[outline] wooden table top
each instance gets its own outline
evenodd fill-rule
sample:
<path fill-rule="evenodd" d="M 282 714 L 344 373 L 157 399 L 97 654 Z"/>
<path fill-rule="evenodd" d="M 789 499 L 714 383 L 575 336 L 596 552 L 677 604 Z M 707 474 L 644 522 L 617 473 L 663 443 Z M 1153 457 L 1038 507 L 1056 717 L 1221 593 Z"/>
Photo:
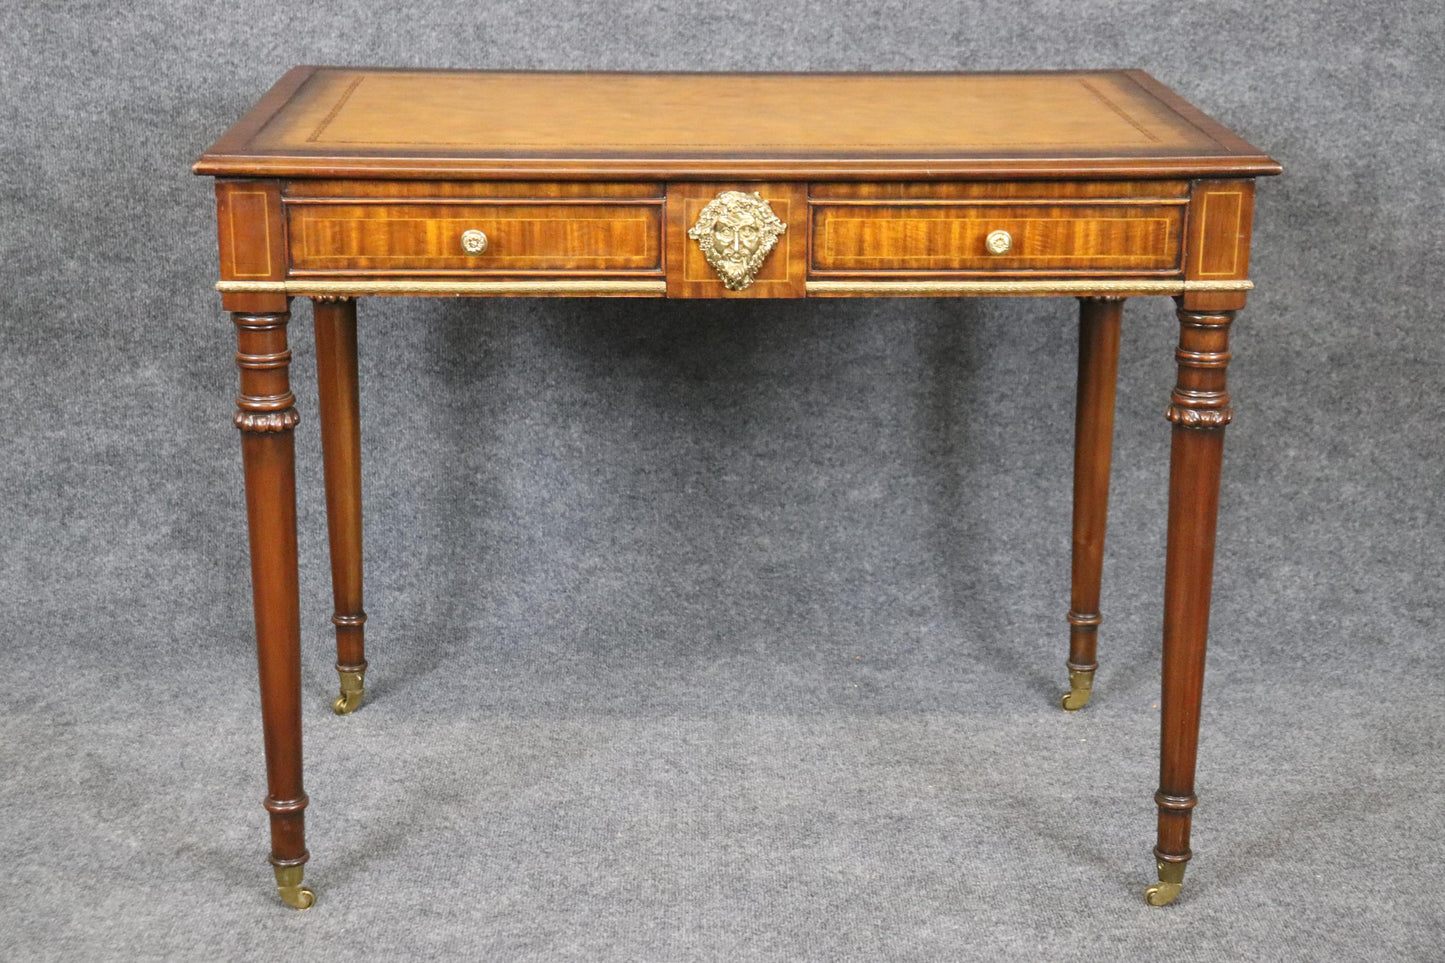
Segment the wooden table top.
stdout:
<path fill-rule="evenodd" d="M 365 69 L 305 66 L 292 69 L 194 165 L 200 175 L 241 176 L 424 178 L 645 178 L 928 179 L 932 178 L 1229 177 L 1279 173 L 1279 164 L 1140 71 L 992 73 L 824 74 L 591 73 Z"/>

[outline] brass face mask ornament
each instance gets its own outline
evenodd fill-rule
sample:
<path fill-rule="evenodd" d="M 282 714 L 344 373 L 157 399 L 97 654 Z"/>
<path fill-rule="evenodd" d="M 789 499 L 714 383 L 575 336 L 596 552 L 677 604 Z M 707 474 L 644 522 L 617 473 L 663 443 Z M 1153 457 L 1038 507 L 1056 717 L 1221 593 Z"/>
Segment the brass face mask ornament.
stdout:
<path fill-rule="evenodd" d="M 786 224 L 779 219 L 766 201 L 756 192 L 726 191 L 721 193 L 703 208 L 687 236 L 697 241 L 707 260 L 728 290 L 736 291 L 745 289 L 753 283 L 757 272 L 776 245 L 778 237 L 786 231 Z"/>

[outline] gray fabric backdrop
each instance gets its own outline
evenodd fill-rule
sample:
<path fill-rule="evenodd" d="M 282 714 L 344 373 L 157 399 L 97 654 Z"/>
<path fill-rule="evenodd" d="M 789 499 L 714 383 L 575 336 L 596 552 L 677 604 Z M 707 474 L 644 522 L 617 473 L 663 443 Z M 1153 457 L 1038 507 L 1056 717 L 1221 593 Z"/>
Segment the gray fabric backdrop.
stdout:
<path fill-rule="evenodd" d="M 773 3 L 20 3 L 0 8 L 0 439 L 0 959 L 397 959 L 401 954 L 500 960 L 1442 959 L 1441 501 L 1443 13 L 1436 0 L 1384 4 L 1251 2 Z M 1260 185 L 1253 298 L 1236 329 L 1236 425 L 1230 428 L 1195 845 L 1184 898 L 1163 912 L 1142 905 L 1152 845 L 1168 393 L 1174 325 L 1167 300 L 1137 299 L 1127 310 L 1099 686 L 1087 712 L 1067 716 L 1053 705 L 1064 678 L 1074 306 L 1069 300 L 780 304 L 371 301 L 362 304 L 371 701 L 356 717 L 336 719 L 308 306 L 295 310 L 306 722 L 313 912 L 283 911 L 270 890 L 233 390 L 232 333 L 216 299 L 212 195 L 187 165 L 285 69 L 298 62 L 543 68 L 849 70 L 1142 66 L 1283 161 L 1288 174 Z"/>

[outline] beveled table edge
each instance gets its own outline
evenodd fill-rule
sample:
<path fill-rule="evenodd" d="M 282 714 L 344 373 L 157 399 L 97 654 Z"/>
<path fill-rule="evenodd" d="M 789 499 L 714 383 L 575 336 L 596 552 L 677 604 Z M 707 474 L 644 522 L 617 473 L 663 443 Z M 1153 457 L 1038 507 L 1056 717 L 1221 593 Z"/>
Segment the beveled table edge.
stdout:
<path fill-rule="evenodd" d="M 733 157 L 546 157 L 478 158 L 354 157 L 283 155 L 260 157 L 208 153 L 193 165 L 194 174 L 219 177 L 416 180 L 420 179 L 609 181 L 626 180 L 668 180 L 672 181 L 749 180 L 849 181 L 870 180 L 1044 180 L 1237 178 L 1278 175 L 1283 167 L 1266 154 L 1135 158 L 1105 156 L 1058 159 L 1005 157 Z"/>

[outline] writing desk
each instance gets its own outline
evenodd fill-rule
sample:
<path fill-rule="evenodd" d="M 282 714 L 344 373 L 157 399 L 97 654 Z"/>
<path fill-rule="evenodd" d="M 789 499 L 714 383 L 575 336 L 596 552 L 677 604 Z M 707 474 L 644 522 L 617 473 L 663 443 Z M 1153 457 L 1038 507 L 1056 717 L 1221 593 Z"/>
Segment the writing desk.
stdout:
<path fill-rule="evenodd" d="M 222 301 L 237 330 L 240 388 L 234 420 L 242 439 L 272 844 L 271 860 L 282 900 L 303 909 L 315 898 L 302 884 L 305 848 L 293 433 L 299 420 L 288 376 L 287 321 L 293 296 L 313 299 L 340 690 L 334 709 L 345 715 L 362 704 L 364 671 L 356 298 L 367 295 L 761 298 L 931 296 L 1077 296 L 1080 306 L 1067 710 L 1080 710 L 1092 694 L 1122 301 L 1132 295 L 1172 295 L 1178 308 L 1177 381 L 1165 409 L 1172 426 L 1165 589 L 1156 883 L 1146 895 L 1157 906 L 1178 896 L 1187 862 L 1224 431 L 1233 416 L 1225 381 L 1230 324 L 1246 299 L 1255 177 L 1280 172 L 1278 164 L 1140 71 L 967 74 L 617 74 L 386 70 L 295 67 L 193 167 L 216 178 Z"/>

